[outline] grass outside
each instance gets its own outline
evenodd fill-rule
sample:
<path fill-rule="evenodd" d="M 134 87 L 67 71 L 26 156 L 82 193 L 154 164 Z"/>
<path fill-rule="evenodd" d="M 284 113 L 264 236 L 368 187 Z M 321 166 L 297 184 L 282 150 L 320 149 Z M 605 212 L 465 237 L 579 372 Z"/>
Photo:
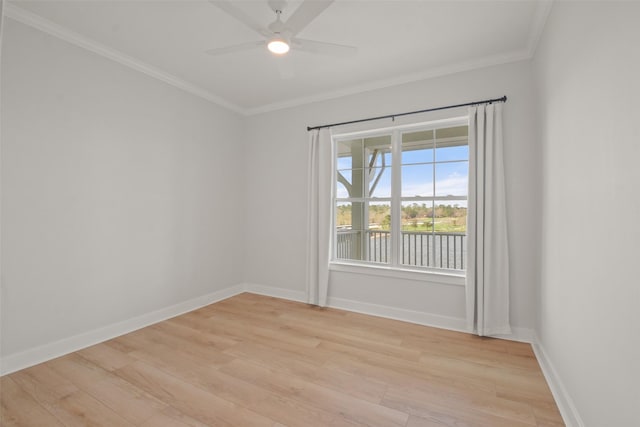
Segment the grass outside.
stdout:
<path fill-rule="evenodd" d="M 442 233 L 451 232 L 462 233 L 466 232 L 466 218 L 462 217 L 444 217 L 440 218 L 436 218 L 434 223 L 432 218 L 418 218 L 410 220 L 404 220 L 402 226 L 402 231 L 429 232 L 435 231 L 436 232 L 444 232 Z M 373 227 L 369 227 L 372 229 L 389 230 L 389 225 L 383 225 L 379 228 Z"/>

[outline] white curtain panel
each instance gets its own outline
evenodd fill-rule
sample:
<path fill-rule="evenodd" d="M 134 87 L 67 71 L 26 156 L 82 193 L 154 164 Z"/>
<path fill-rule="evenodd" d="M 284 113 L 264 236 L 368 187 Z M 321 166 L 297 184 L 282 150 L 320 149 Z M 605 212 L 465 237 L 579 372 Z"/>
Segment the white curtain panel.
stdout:
<path fill-rule="evenodd" d="M 308 176 L 307 204 L 308 210 L 308 228 L 307 232 L 308 240 L 307 265 L 307 302 L 322 307 L 326 306 L 327 300 L 329 276 L 330 238 L 333 229 L 332 224 L 331 206 L 332 194 L 332 145 L 330 129 L 323 128 L 310 131 L 309 137 Z"/>
<path fill-rule="evenodd" d="M 467 326 L 469 331 L 481 336 L 512 333 L 509 322 L 509 263 L 503 153 L 502 114 L 503 103 L 474 106 L 469 109 L 469 195 L 468 218 L 468 258 L 466 282 L 466 304 Z"/>

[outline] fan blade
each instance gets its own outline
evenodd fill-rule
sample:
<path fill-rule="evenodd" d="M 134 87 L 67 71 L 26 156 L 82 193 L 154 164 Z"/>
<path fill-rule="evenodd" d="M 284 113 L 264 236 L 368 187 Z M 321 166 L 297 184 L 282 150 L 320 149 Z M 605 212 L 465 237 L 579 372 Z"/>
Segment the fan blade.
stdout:
<path fill-rule="evenodd" d="M 330 5 L 335 0 L 305 0 L 295 11 L 285 23 L 285 28 L 294 36 L 301 31 Z"/>
<path fill-rule="evenodd" d="M 226 47 L 215 48 L 207 50 L 206 53 L 214 56 L 243 51 L 248 50 L 266 45 L 266 41 L 258 41 L 254 42 L 251 42 L 234 45 Z"/>
<path fill-rule="evenodd" d="M 232 2 L 227 0 L 209 0 L 209 2 L 234 18 L 259 34 L 265 37 L 270 37 L 273 33 L 256 22 L 249 16 L 232 4 Z"/>
<path fill-rule="evenodd" d="M 357 52 L 357 47 L 336 44 L 296 38 L 292 40 L 292 47 L 297 50 L 326 55 L 340 57 L 353 57 Z"/>

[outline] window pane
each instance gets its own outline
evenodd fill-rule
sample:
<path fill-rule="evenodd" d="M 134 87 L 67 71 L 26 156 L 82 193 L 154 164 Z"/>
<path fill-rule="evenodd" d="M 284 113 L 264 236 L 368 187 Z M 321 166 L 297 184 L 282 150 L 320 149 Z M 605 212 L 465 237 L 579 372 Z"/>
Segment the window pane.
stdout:
<path fill-rule="evenodd" d="M 403 224 L 401 236 L 401 264 L 406 265 L 450 269 L 464 270 L 466 263 L 466 220 L 467 214 L 466 201 L 437 201 L 424 204 L 403 202 Z"/>
<path fill-rule="evenodd" d="M 428 165 L 414 165 L 402 166 L 401 177 L 402 186 L 401 193 L 401 197 L 430 197 L 434 195 L 433 184 L 433 165 L 426 164 Z"/>
<path fill-rule="evenodd" d="M 337 202 L 336 207 L 336 230 L 335 251 L 337 259 L 366 261 L 378 263 L 388 263 L 390 259 L 391 244 L 390 237 L 391 211 L 389 202 L 378 202 L 374 203 L 360 202 Z"/>
<path fill-rule="evenodd" d="M 364 260 L 362 250 L 362 238 L 364 234 L 363 230 L 343 229 L 338 229 L 336 232 L 336 238 L 335 247 L 336 259 L 341 260 L 356 260 L 360 261 Z"/>
<path fill-rule="evenodd" d="M 467 205 L 467 201 L 436 200 L 434 203 L 434 231 L 447 233 L 449 232 L 466 233 Z"/>
<path fill-rule="evenodd" d="M 391 196 L 391 169 L 389 166 L 384 168 L 371 168 L 369 171 L 369 175 L 368 179 L 369 183 L 369 197 L 390 198 Z"/>
<path fill-rule="evenodd" d="M 366 166 L 375 167 L 380 167 L 384 166 L 391 167 L 392 164 L 391 159 L 391 154 L 390 147 L 385 145 L 384 147 L 371 149 L 367 149 L 367 159 Z"/>
<path fill-rule="evenodd" d="M 468 162 L 464 161 L 462 162 L 440 163 L 436 163 L 436 181 L 435 186 L 436 196 L 466 196 L 468 192 Z"/>
<path fill-rule="evenodd" d="M 377 136 L 363 139 L 363 144 L 366 149 L 368 153 L 372 153 L 375 151 L 390 152 L 391 148 L 391 134 L 387 135 Z"/>
<path fill-rule="evenodd" d="M 357 140 L 341 141 L 336 144 L 337 168 L 338 170 L 347 169 L 354 168 L 354 156 L 356 159 L 361 158 L 363 151 L 363 139 L 355 139 Z M 358 167 L 357 163 L 355 167 Z"/>
<path fill-rule="evenodd" d="M 468 145 L 461 145 L 442 147 L 438 147 L 436 150 L 436 161 L 441 162 L 441 161 L 460 160 L 468 160 L 469 154 L 468 149 Z"/>
<path fill-rule="evenodd" d="M 362 169 L 348 169 L 344 170 L 340 170 L 336 172 L 336 179 L 337 183 L 336 190 L 336 198 L 359 198 L 364 197 L 363 188 L 364 183 L 363 180 L 365 173 Z"/>
<path fill-rule="evenodd" d="M 433 204 L 432 200 L 427 202 L 403 202 L 401 209 L 402 215 L 401 222 L 403 231 L 418 231 L 422 232 L 427 231 L 433 231 Z"/>
<path fill-rule="evenodd" d="M 337 164 L 336 169 L 339 170 L 351 169 L 352 167 L 352 159 L 350 155 L 349 156 L 339 157 L 337 159 Z"/>
<path fill-rule="evenodd" d="M 459 126 L 450 128 L 438 129 L 435 132 L 436 137 L 435 146 L 435 161 L 464 160 L 468 160 L 468 126 Z"/>
<path fill-rule="evenodd" d="M 403 202 L 402 207 L 401 255 L 399 260 L 401 264 L 405 265 L 420 266 L 428 266 L 429 244 L 432 238 L 433 232 L 433 201 L 427 202 Z"/>
<path fill-rule="evenodd" d="M 368 229 L 365 235 L 365 259 L 371 262 L 382 263 L 386 263 L 390 262 L 391 252 L 391 241 L 390 237 L 391 217 L 391 211 L 390 202 L 377 202 L 370 203 L 368 208 L 369 220 Z"/>
<path fill-rule="evenodd" d="M 467 201 L 435 201 L 434 239 L 432 243 L 432 255 L 429 262 L 431 267 L 450 269 L 464 270 L 467 262 L 467 239 L 466 235 Z"/>
<path fill-rule="evenodd" d="M 434 154 L 433 146 L 434 130 L 429 130 L 402 134 L 402 164 L 413 164 L 418 163 L 433 162 Z"/>
<path fill-rule="evenodd" d="M 348 198 L 349 196 L 348 190 L 344 183 L 339 181 L 338 182 L 336 186 L 336 197 L 337 199 L 341 199 Z"/>
<path fill-rule="evenodd" d="M 352 178 L 352 172 L 353 171 L 349 170 L 336 171 L 336 179 L 337 183 L 336 188 L 336 198 L 346 198 L 350 197 Z"/>
<path fill-rule="evenodd" d="M 352 204 L 349 202 L 337 202 L 335 212 L 335 224 L 338 230 L 348 229 L 352 229 Z"/>
<path fill-rule="evenodd" d="M 377 229 L 389 231 L 391 224 L 391 213 L 390 202 L 370 202 L 368 212 L 369 222 L 367 228 L 372 229 Z"/>

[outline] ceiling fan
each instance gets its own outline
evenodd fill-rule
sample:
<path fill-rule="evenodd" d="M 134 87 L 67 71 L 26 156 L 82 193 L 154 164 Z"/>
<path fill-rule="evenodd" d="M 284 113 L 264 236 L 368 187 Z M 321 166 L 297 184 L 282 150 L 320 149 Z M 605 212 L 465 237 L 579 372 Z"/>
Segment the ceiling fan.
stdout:
<path fill-rule="evenodd" d="M 219 55 L 247 50 L 266 46 L 269 51 L 278 56 L 284 55 L 291 49 L 313 53 L 342 57 L 353 56 L 357 51 L 356 47 L 304 39 L 295 37 L 335 0 L 304 0 L 286 22 L 281 21 L 281 14 L 287 4 L 286 0 L 268 0 L 268 5 L 276 15 L 275 20 L 266 27 L 259 24 L 237 7 L 229 0 L 208 0 L 214 5 L 262 36 L 264 40 L 238 44 L 230 46 L 211 49 L 206 51 L 209 55 Z"/>

